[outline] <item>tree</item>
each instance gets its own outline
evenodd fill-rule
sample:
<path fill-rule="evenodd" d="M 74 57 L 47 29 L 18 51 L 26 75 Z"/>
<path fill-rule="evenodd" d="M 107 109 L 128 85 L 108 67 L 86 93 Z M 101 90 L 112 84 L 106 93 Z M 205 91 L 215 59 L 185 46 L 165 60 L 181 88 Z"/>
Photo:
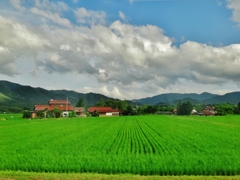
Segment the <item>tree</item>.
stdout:
<path fill-rule="evenodd" d="M 240 103 L 239 101 L 237 105 L 238 113 L 240 113 Z"/>
<path fill-rule="evenodd" d="M 69 117 L 76 117 L 77 115 L 75 111 L 71 111 L 69 114 Z"/>
<path fill-rule="evenodd" d="M 96 102 L 96 106 L 100 107 L 104 107 L 106 104 L 104 100 L 102 98 L 97 104 Z"/>
<path fill-rule="evenodd" d="M 130 103 L 127 107 L 126 111 L 125 112 L 126 115 L 133 115 L 134 114 L 133 107 Z"/>
<path fill-rule="evenodd" d="M 44 118 L 45 115 L 43 111 L 38 111 L 37 113 L 37 117 L 42 118 Z"/>
<path fill-rule="evenodd" d="M 92 114 L 93 117 L 99 117 L 99 113 L 96 109 Z"/>
<path fill-rule="evenodd" d="M 191 112 L 193 108 L 192 104 L 188 101 L 183 103 L 180 101 L 178 104 L 177 110 L 177 114 L 180 115 L 190 115 Z"/>
<path fill-rule="evenodd" d="M 23 113 L 23 118 L 27 118 L 27 119 L 31 118 L 31 112 L 27 110 L 24 110 Z"/>
<path fill-rule="evenodd" d="M 234 114 L 234 109 L 233 105 L 226 103 L 220 103 L 222 104 L 218 104 L 216 107 L 217 115 L 225 115 Z"/>
<path fill-rule="evenodd" d="M 85 102 L 83 98 L 80 98 L 76 106 L 77 107 L 85 107 Z"/>
<path fill-rule="evenodd" d="M 59 109 L 55 107 L 53 111 L 55 118 L 59 118 L 61 115 L 61 111 L 59 110 L 57 110 Z"/>

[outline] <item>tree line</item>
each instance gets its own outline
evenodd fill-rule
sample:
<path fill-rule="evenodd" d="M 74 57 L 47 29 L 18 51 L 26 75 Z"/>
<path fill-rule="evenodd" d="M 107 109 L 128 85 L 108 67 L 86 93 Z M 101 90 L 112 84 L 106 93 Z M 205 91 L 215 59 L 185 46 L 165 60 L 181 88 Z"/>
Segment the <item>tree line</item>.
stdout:
<path fill-rule="evenodd" d="M 106 106 L 123 111 L 123 115 L 136 115 L 157 114 L 169 114 L 173 113 L 174 109 L 176 109 L 176 114 L 179 115 L 190 115 L 193 109 L 197 109 L 197 112 L 202 112 L 206 106 L 210 106 L 215 107 L 216 115 L 222 116 L 223 115 L 229 115 L 240 114 L 240 101 L 237 105 L 235 104 L 224 103 L 216 104 L 193 104 L 189 101 L 185 102 L 181 102 L 180 100 L 176 106 L 172 105 L 138 105 L 133 103 L 129 103 L 125 100 L 109 100 L 103 101 L 105 100 L 100 100 L 99 102 L 94 105 L 97 106 L 102 106 L 102 107 Z"/>
<path fill-rule="evenodd" d="M 112 99 L 104 100 L 102 99 L 93 106 L 106 107 L 112 107 L 110 108 L 121 110 L 123 115 L 136 115 L 159 114 L 171 114 L 176 108 L 176 114 L 179 115 L 190 115 L 194 107 L 198 112 L 201 112 L 204 108 L 204 107 L 208 105 L 202 104 L 193 104 L 190 102 L 183 102 L 179 101 L 177 105 L 142 105 L 135 104 L 129 101 L 125 100 Z M 208 104 L 211 106 L 215 107 L 215 109 L 217 113 L 216 115 L 229 115 L 240 114 L 240 102 L 237 104 L 222 103 L 218 104 Z M 23 112 L 24 116 L 29 117 L 30 115 L 30 109 L 26 107 L 21 108 L 15 107 L 1 106 L 1 111 L 0 113 L 18 113 Z M 81 97 L 76 105 L 76 107 L 85 107 L 87 113 L 87 105 L 84 100 Z M 47 115 L 50 117 L 58 117 L 59 111 L 58 113 L 56 109 L 55 112 L 51 112 Z M 73 117 L 76 116 L 75 114 L 71 112 L 69 115 Z M 39 117 L 43 116 L 42 112 L 39 112 Z"/>

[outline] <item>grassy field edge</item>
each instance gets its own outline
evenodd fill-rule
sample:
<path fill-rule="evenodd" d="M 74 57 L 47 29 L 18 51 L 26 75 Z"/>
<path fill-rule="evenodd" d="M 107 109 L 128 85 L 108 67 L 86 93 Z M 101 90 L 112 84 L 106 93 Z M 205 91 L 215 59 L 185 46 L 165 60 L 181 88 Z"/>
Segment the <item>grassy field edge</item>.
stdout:
<path fill-rule="evenodd" d="M 66 180 L 70 179 L 72 180 L 76 179 L 81 180 L 87 180 L 91 179 L 98 180 L 122 179 L 130 179 L 149 180 L 160 179 L 167 180 L 192 179 L 196 180 L 209 179 L 234 180 L 239 180 L 240 176 L 154 176 L 145 176 L 129 174 L 113 174 L 107 175 L 109 174 L 88 173 L 39 173 L 33 172 L 13 171 L 0 171 L 0 180 L 56 180 Z"/>

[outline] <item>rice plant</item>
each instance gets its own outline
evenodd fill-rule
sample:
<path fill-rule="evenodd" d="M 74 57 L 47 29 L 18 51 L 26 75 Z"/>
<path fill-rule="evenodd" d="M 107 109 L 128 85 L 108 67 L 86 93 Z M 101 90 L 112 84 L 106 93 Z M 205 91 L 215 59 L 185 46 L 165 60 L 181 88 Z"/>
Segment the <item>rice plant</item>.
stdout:
<path fill-rule="evenodd" d="M 17 170 L 33 172 L 90 172 L 111 174 L 124 173 L 128 173 L 146 175 L 240 175 L 240 125 L 239 116 L 211 117 L 175 116 L 130 116 L 128 117 L 88 118 L 74 118 L 55 120 L 56 119 L 38 120 L 28 120 L 16 118 L 0 121 L 0 170 Z"/>

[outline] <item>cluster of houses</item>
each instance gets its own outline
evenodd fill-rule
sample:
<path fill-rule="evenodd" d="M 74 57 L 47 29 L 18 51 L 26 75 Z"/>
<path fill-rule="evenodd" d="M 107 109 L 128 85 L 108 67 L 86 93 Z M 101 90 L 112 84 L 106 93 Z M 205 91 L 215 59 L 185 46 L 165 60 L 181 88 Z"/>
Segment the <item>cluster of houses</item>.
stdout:
<path fill-rule="evenodd" d="M 204 111 L 198 112 L 197 111 L 195 108 L 191 111 L 192 116 L 193 115 L 201 115 L 208 116 L 215 115 L 217 112 L 214 107 L 210 106 L 206 106 L 203 110 Z"/>
<path fill-rule="evenodd" d="M 199 112 L 194 108 L 193 109 L 191 112 L 191 115 L 195 115 L 206 116 L 211 116 L 217 114 L 217 112 L 215 108 L 215 107 L 210 106 L 206 106 L 203 110 Z M 173 112 L 175 114 L 177 114 L 177 109 L 174 109 Z"/>
<path fill-rule="evenodd" d="M 54 111 L 54 109 L 61 111 L 61 116 L 69 116 L 69 113 L 73 111 L 77 113 L 75 114 L 80 117 L 86 117 L 86 111 L 84 107 L 76 107 L 72 106 L 70 101 L 68 100 L 55 100 L 51 99 L 48 103 L 49 104 L 41 105 L 35 105 L 31 115 L 32 118 L 36 118 L 38 116 L 38 112 L 40 111 L 44 113 L 45 116 L 45 118 L 48 111 Z M 121 113 L 121 111 L 116 109 L 112 109 L 111 107 L 90 107 L 86 110 L 90 113 L 90 115 L 97 111 L 100 117 L 101 116 L 119 116 Z"/>
<path fill-rule="evenodd" d="M 38 116 L 38 112 L 40 111 L 43 112 L 46 118 L 47 112 L 52 111 L 55 109 L 59 110 L 61 112 L 61 116 L 65 116 L 65 117 L 69 116 L 69 113 L 73 111 L 75 112 L 77 116 L 82 117 L 86 117 L 86 110 L 88 111 L 90 115 L 93 115 L 96 111 L 99 115 L 100 116 L 118 116 L 122 114 L 123 112 L 117 109 L 114 109 L 110 107 L 90 107 L 86 109 L 83 107 L 74 107 L 69 100 L 55 100 L 51 99 L 48 103 L 49 104 L 41 105 L 35 105 L 31 115 L 32 118 L 36 118 Z M 216 112 L 215 108 L 210 106 L 206 106 L 203 110 L 204 111 L 199 112 L 194 108 L 191 113 L 193 115 L 206 115 L 204 116 L 214 115 L 217 113 Z M 175 114 L 177 113 L 177 109 L 176 109 L 171 113 Z"/>

